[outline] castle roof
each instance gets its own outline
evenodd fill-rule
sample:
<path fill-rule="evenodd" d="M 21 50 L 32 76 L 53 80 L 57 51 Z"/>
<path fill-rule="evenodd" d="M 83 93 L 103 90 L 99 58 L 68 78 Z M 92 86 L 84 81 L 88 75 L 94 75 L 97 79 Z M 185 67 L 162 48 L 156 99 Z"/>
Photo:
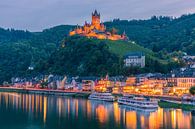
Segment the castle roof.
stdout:
<path fill-rule="evenodd" d="M 125 55 L 124 54 L 124 58 L 127 58 L 133 56 L 137 56 L 138 58 L 142 58 L 141 57 L 146 55 L 144 53 L 139 51 L 134 51 L 136 52 L 130 52 Z"/>
<path fill-rule="evenodd" d="M 100 16 L 100 12 L 99 14 L 96 9 L 93 14 L 92 12 L 93 17 L 94 16 Z"/>

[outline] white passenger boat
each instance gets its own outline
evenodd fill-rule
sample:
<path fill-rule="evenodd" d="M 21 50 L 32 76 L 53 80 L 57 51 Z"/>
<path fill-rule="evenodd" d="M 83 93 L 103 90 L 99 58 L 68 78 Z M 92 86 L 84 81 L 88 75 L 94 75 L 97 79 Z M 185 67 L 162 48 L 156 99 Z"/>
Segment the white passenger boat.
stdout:
<path fill-rule="evenodd" d="M 96 100 L 107 101 L 112 102 L 116 100 L 114 96 L 113 97 L 111 93 L 101 93 L 95 92 L 91 94 L 88 98 L 88 99 L 92 100 Z"/>
<path fill-rule="evenodd" d="M 158 107 L 158 101 L 147 98 L 141 97 L 127 96 L 123 96 L 125 97 L 121 97 L 118 99 L 118 103 L 121 104 L 127 105 L 132 107 L 144 109 L 150 110 L 157 109 Z"/>

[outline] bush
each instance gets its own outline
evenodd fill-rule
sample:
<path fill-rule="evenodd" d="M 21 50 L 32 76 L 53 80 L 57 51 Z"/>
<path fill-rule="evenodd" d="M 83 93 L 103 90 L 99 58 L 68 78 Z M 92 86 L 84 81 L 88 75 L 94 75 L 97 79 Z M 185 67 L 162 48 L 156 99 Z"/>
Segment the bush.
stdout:
<path fill-rule="evenodd" d="M 195 95 L 195 86 L 192 86 L 189 90 L 190 94 Z"/>

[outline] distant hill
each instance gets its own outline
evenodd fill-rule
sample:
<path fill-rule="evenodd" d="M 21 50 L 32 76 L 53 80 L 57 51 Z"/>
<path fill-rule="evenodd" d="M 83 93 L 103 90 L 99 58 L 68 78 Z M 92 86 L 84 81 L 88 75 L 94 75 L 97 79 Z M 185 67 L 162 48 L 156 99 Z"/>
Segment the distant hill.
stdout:
<path fill-rule="evenodd" d="M 25 40 L 30 39 L 34 36 L 33 35 L 31 32 L 27 31 L 20 30 L 8 29 L 7 30 L 2 28 L 0 28 L 0 43 L 7 42 L 14 42 L 20 40 Z"/>
<path fill-rule="evenodd" d="M 192 15 L 184 15 L 178 18 L 164 17 L 162 16 L 158 17 L 154 16 L 150 19 L 146 20 L 122 20 L 116 19 L 111 22 L 105 22 L 105 24 L 108 30 L 114 27 L 115 28 L 120 32 L 118 33 L 123 33 L 124 29 L 130 40 L 131 40 L 144 47 L 146 47 L 156 52 L 163 50 L 168 52 L 179 51 L 183 51 L 188 53 L 189 54 L 195 54 L 195 14 L 190 14 Z M 36 38 L 37 40 L 41 40 L 45 42 L 50 42 L 58 44 L 64 37 L 68 35 L 69 31 L 74 28 L 75 28 L 75 26 L 67 25 L 60 25 L 62 26 L 58 26 L 48 29 L 46 29 L 41 32 L 34 33 L 27 31 L 16 30 L 12 29 L 6 30 L 2 28 L 0 28 L 0 43 L 3 42 L 8 41 L 29 40 Z"/>
<path fill-rule="evenodd" d="M 189 54 L 195 54 L 195 14 L 191 15 L 184 15 L 178 18 L 164 17 L 157 17 L 155 16 L 150 19 L 146 20 L 132 20 L 130 21 L 126 20 L 122 20 L 116 19 L 111 22 L 106 22 L 105 25 L 106 25 L 108 29 L 113 27 L 117 29 L 121 33 L 125 30 L 130 39 L 134 41 L 140 45 L 148 48 L 156 52 L 163 50 L 168 52 L 179 51 L 184 51 L 188 53 Z"/>

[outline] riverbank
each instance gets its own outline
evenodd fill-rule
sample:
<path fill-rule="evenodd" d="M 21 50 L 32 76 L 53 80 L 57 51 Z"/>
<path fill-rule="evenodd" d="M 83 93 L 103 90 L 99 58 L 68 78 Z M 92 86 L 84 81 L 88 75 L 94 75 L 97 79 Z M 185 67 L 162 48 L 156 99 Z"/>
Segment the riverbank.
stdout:
<path fill-rule="evenodd" d="M 179 103 L 181 104 L 177 103 L 165 102 L 164 100 L 163 102 L 161 101 L 158 102 L 159 107 L 164 108 L 172 108 L 185 110 L 190 111 L 193 109 L 195 109 L 195 106 L 186 104 Z"/>
<path fill-rule="evenodd" d="M 38 94 L 51 95 L 67 96 L 78 97 L 86 97 L 86 98 L 92 93 L 90 92 L 79 91 L 65 90 L 59 90 L 47 89 L 43 89 L 27 88 L 23 88 L 7 87 L 0 87 L 0 92 L 9 92 L 26 93 Z M 132 95 L 140 97 L 140 96 L 143 97 L 147 97 L 166 100 L 181 101 L 181 97 L 172 96 L 158 95 L 151 95 L 135 94 L 130 94 Z M 121 93 L 113 93 L 112 95 L 117 98 L 121 97 L 122 96 L 124 95 Z"/>
<path fill-rule="evenodd" d="M 75 91 L 60 90 L 44 89 L 27 88 L 23 88 L 5 87 L 0 87 L 0 92 L 13 92 L 17 93 L 34 94 L 50 95 L 61 96 L 79 97 L 86 98 L 88 98 L 91 93 L 92 92 Z M 184 104 L 179 104 L 168 102 L 159 102 L 159 106 L 163 108 L 176 108 L 186 110 L 190 110 L 195 109 L 195 106 Z M 180 97 L 166 96 L 153 96 L 145 95 L 133 94 L 131 95 L 140 96 L 148 97 L 152 98 L 161 99 L 165 100 L 164 99 L 168 100 L 181 101 L 181 99 Z M 114 97 L 118 98 L 122 96 L 122 94 L 113 94 Z"/>
<path fill-rule="evenodd" d="M 81 97 L 88 98 L 88 97 L 90 94 L 90 92 L 70 91 L 59 90 L 45 89 L 36 89 L 32 88 L 34 89 L 30 88 L 20 88 L 4 87 L 0 87 L 0 92 L 13 92 L 20 93 L 35 94 L 49 95 L 64 96 L 79 97 Z"/>

